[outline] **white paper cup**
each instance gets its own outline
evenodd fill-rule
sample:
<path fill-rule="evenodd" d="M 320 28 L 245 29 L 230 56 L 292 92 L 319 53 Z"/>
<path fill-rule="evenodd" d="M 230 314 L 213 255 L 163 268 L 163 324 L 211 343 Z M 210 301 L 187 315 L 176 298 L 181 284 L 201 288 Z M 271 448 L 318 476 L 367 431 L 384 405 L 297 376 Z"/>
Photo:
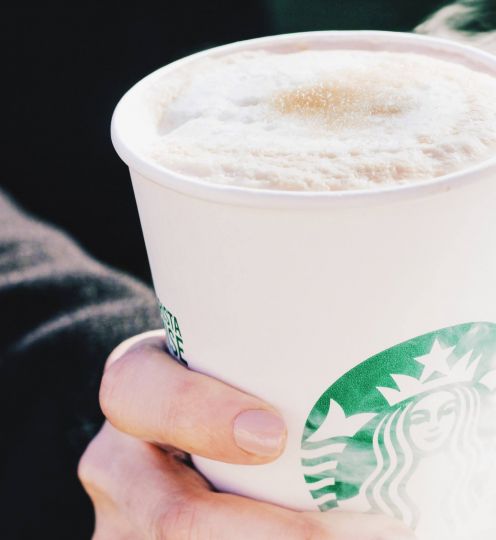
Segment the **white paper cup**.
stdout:
<path fill-rule="evenodd" d="M 220 489 L 295 508 L 311 510 L 338 508 L 386 513 L 404 520 L 424 540 L 495 538 L 496 528 L 491 513 L 496 506 L 495 431 L 496 345 L 496 163 L 494 159 L 459 172 L 428 181 L 374 191 L 284 192 L 212 184 L 172 172 L 150 161 L 144 152 L 155 127 L 144 97 L 152 82 L 197 58 L 249 49 L 339 48 L 417 52 L 462 63 L 496 76 L 496 58 L 477 50 L 446 41 L 409 34 L 378 32 L 317 32 L 264 38 L 230 45 L 193 55 L 156 71 L 133 87 L 122 99 L 113 116 L 112 137 L 115 148 L 130 169 L 156 292 L 161 304 L 171 350 L 191 367 L 268 401 L 281 411 L 288 425 L 287 451 L 275 463 L 261 466 L 232 465 L 195 457 L 195 465 Z"/>

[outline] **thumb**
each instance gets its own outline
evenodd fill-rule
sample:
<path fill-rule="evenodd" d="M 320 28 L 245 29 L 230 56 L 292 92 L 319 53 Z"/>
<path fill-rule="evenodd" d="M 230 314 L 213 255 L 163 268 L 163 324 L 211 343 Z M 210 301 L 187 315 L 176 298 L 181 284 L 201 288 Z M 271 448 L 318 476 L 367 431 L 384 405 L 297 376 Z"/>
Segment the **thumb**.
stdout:
<path fill-rule="evenodd" d="M 186 452 L 224 462 L 244 464 L 257 464 L 269 462 L 279 456 L 285 446 L 286 428 L 283 420 L 274 408 L 260 400 L 208 376 L 192 371 L 179 364 L 165 352 L 165 341 L 162 334 L 150 333 L 121 346 L 111 355 L 102 382 L 100 394 L 101 407 L 108 419 L 117 429 L 146 441 L 173 446 Z"/>

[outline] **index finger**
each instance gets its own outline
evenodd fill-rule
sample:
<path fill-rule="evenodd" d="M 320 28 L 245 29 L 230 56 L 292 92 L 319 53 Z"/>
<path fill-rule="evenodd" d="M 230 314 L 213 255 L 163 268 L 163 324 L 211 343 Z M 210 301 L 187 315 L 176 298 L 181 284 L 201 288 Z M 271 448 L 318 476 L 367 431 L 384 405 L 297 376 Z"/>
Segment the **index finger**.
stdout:
<path fill-rule="evenodd" d="M 230 494 L 211 492 L 200 475 L 171 456 L 136 439 L 122 434 L 105 424 L 82 458 L 79 468 L 80 478 L 92 497 L 101 520 L 97 520 L 97 528 L 110 530 L 106 537 L 102 531 L 98 538 L 122 538 L 115 529 L 118 524 L 132 524 L 135 535 L 141 533 L 148 538 L 173 540 L 209 538 L 219 540 L 271 540 L 275 539 L 294 540 L 413 540 L 414 535 L 398 522 L 381 515 L 353 514 L 340 511 L 322 512 L 299 512 Z M 109 457 L 113 466 L 108 466 Z"/>

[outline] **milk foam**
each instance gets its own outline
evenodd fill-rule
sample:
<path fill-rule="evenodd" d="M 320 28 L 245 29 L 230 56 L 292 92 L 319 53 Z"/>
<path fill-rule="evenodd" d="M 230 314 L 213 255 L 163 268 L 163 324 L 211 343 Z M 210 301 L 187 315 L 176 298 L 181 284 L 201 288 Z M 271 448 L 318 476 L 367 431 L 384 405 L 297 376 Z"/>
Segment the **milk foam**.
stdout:
<path fill-rule="evenodd" d="M 194 64 L 165 76 L 150 90 L 157 120 L 156 137 L 150 149 L 150 159 L 170 169 L 215 183 L 283 190 L 325 190 L 367 189 L 428 179 L 458 170 L 496 155 L 496 78 L 456 64 L 418 54 L 348 50 L 306 50 L 299 52 L 277 53 L 261 50 L 231 54 L 217 58 L 203 58 Z"/>

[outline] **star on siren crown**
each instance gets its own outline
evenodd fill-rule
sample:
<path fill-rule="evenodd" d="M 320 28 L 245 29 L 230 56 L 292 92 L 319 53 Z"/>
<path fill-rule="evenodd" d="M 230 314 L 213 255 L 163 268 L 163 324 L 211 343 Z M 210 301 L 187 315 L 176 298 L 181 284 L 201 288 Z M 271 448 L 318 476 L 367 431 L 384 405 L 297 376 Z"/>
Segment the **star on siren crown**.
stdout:
<path fill-rule="evenodd" d="M 436 338 L 430 352 L 414 359 L 425 366 L 419 379 L 405 374 L 390 374 L 398 389 L 387 387 L 376 387 L 385 398 L 391 406 L 403 401 L 409 398 L 434 389 L 456 383 L 460 383 L 472 381 L 481 357 L 470 361 L 473 351 L 468 351 L 464 356 L 459 359 L 450 367 L 447 361 L 455 347 L 443 349 Z M 436 372 L 437 377 L 433 379 L 429 378 Z"/>

